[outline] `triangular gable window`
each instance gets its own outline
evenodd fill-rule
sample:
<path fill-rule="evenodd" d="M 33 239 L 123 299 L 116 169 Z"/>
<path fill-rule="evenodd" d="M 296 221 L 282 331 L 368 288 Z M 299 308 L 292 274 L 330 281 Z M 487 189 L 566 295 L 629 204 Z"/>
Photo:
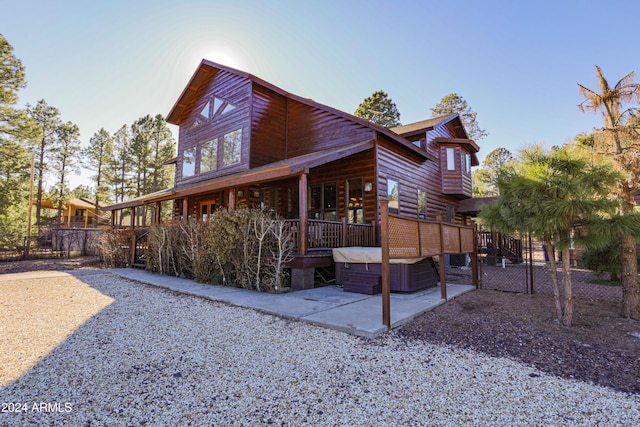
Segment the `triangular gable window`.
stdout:
<path fill-rule="evenodd" d="M 212 116 L 214 116 L 218 114 L 218 110 L 221 108 L 225 101 L 224 100 L 217 97 L 214 97 L 213 112 Z"/>
<path fill-rule="evenodd" d="M 213 107 L 212 118 L 223 114 L 233 110 L 237 107 L 234 105 L 223 99 L 214 96 L 213 103 Z"/>
<path fill-rule="evenodd" d="M 227 103 L 227 104 L 222 107 L 221 106 L 220 113 L 218 114 L 223 114 L 230 111 L 234 110 L 235 108 L 236 107 L 229 103 Z"/>
<path fill-rule="evenodd" d="M 199 114 L 203 117 L 207 119 L 209 119 L 210 115 L 210 101 L 208 101 Z"/>

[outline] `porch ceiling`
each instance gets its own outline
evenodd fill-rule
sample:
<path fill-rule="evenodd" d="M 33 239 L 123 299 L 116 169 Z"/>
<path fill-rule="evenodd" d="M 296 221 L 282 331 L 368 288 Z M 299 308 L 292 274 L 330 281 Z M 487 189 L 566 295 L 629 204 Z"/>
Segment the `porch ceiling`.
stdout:
<path fill-rule="evenodd" d="M 358 143 L 320 151 L 276 162 L 242 172 L 190 185 L 179 186 L 138 197 L 124 202 L 102 208 L 107 211 L 111 211 L 139 206 L 189 196 L 196 194 L 205 193 L 248 184 L 257 184 L 298 175 L 312 168 L 373 148 L 375 144 L 374 139 Z"/>

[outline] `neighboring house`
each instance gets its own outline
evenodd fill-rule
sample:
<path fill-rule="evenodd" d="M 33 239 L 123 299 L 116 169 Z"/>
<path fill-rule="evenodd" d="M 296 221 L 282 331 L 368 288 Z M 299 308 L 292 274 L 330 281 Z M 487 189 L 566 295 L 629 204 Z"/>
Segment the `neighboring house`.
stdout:
<path fill-rule="evenodd" d="M 313 275 L 313 268 L 332 265 L 331 248 L 341 246 L 379 246 L 379 200 L 388 198 L 390 212 L 412 218 L 467 223 L 468 218 L 458 213 L 460 202 L 472 197 L 471 166 L 478 166 L 478 146 L 468 136 L 457 114 L 388 129 L 352 115 L 287 92 L 250 74 L 203 60 L 167 117 L 167 122 L 179 126 L 178 154 L 169 163 L 175 164 L 175 187 L 106 207 L 109 212 L 146 206 L 154 209 L 155 222 L 159 221 L 161 206 L 171 205 L 173 220 L 204 219 L 216 209 L 246 207 L 269 209 L 288 219 L 296 231 L 296 256 L 291 266 L 306 276 Z"/>
<path fill-rule="evenodd" d="M 101 206 L 99 206 L 98 213 L 98 224 L 96 224 L 95 207 L 95 202 L 82 198 L 75 198 L 75 197 L 63 203 L 63 208 L 60 220 L 60 226 L 70 228 L 93 228 L 99 225 L 107 225 L 108 221 L 104 219 Z M 52 225 L 57 225 L 58 206 L 49 200 L 43 200 L 40 207 L 44 209 L 44 217 L 47 217 Z"/>

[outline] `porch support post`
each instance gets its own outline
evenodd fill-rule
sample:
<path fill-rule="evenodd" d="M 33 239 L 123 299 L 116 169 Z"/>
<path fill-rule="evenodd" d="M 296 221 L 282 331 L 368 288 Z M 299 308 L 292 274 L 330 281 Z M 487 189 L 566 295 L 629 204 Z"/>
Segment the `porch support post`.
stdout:
<path fill-rule="evenodd" d="M 389 329 L 391 328 L 390 313 L 390 271 L 389 248 L 388 206 L 388 199 L 380 199 L 381 229 L 381 262 L 382 296 L 382 320 L 384 325 Z"/>
<path fill-rule="evenodd" d="M 308 204 L 307 200 L 308 176 L 308 168 L 305 168 L 304 172 L 299 175 L 299 227 L 300 227 L 298 235 L 299 240 L 298 245 L 300 255 L 306 255 L 307 251 L 307 242 L 308 220 Z"/>
<path fill-rule="evenodd" d="M 235 209 L 235 203 L 236 199 L 235 194 L 236 190 L 234 186 L 233 188 L 230 188 L 228 194 L 228 203 L 229 209 Z"/>
<path fill-rule="evenodd" d="M 339 246 L 344 247 L 348 246 L 348 233 L 347 226 L 348 222 L 346 217 L 345 215 L 342 219 L 342 225 L 341 242 Z"/>
<path fill-rule="evenodd" d="M 159 223 L 160 225 L 161 211 L 161 202 L 159 201 L 158 200 L 155 204 L 154 220 L 154 224 L 158 225 Z"/>
<path fill-rule="evenodd" d="M 444 237 L 442 217 L 439 213 L 437 219 L 439 223 L 440 239 L 439 267 L 439 271 L 441 291 L 441 298 L 447 301 L 446 276 L 446 272 L 444 242 Z"/>
<path fill-rule="evenodd" d="M 189 208 L 188 207 L 188 196 L 185 196 L 183 199 L 183 221 L 187 221 L 188 219 Z"/>

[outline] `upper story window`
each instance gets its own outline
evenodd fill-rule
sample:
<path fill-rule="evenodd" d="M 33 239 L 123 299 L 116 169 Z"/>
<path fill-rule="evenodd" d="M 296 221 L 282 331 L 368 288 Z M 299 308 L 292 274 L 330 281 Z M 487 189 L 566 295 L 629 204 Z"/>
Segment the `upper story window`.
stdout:
<path fill-rule="evenodd" d="M 472 172 L 471 171 L 471 154 L 469 153 L 463 153 L 463 163 L 462 161 L 463 168 L 463 172 L 468 173 Z"/>
<path fill-rule="evenodd" d="M 395 214 L 399 213 L 399 184 L 396 180 L 388 178 L 387 181 L 387 198 L 389 202 L 388 206 L 390 213 L 395 213 Z"/>
<path fill-rule="evenodd" d="M 217 169 L 218 151 L 218 139 L 214 139 L 201 144 L 201 150 L 200 173 L 216 170 Z"/>
<path fill-rule="evenodd" d="M 241 128 L 232 132 L 228 133 L 223 136 L 224 151 L 223 160 L 222 166 L 227 166 L 241 162 L 242 134 Z"/>
<path fill-rule="evenodd" d="M 455 147 L 446 147 L 446 169 L 449 171 L 455 171 L 456 169 L 456 158 L 455 151 L 456 151 Z"/>
<path fill-rule="evenodd" d="M 195 174 L 195 167 L 196 147 L 192 147 L 183 151 L 182 165 L 182 176 L 184 177 L 191 176 Z"/>

